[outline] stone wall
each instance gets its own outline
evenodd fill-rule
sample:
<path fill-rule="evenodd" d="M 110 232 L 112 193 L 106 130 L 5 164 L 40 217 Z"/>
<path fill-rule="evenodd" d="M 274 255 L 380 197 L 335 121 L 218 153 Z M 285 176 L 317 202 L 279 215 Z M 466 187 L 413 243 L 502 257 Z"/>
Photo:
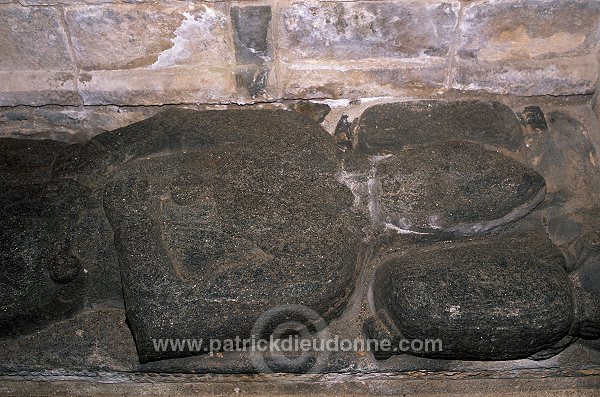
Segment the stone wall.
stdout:
<path fill-rule="evenodd" d="M 594 93 L 598 74 L 598 45 L 600 37 L 600 2 L 596 0 L 492 0 L 482 1 L 424 0 L 354 1 L 166 1 L 162 2 L 93 0 L 0 0 L 0 106 L 33 105 L 113 105 L 213 104 L 271 102 L 288 99 L 348 99 L 393 96 L 432 95 L 454 90 L 477 91 L 524 96 L 589 94 Z"/>

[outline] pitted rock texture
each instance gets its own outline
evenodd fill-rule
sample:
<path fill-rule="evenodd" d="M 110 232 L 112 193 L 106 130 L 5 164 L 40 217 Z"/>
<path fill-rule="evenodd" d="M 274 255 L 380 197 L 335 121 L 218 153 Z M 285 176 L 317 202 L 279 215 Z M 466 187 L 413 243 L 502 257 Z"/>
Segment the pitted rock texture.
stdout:
<path fill-rule="evenodd" d="M 0 273 L 2 281 L 0 285 L 0 337 L 23 332 L 43 325 L 48 322 L 72 314 L 81 304 L 81 277 L 77 277 L 81 269 L 78 259 L 74 257 L 70 248 L 69 233 L 72 221 L 85 199 L 85 193 L 73 183 L 50 183 L 53 158 L 66 145 L 52 141 L 34 141 L 6 139 L 0 141 L 0 172 L 3 182 L 3 193 L 0 202 Z M 80 196 L 80 200 L 71 201 L 70 192 Z"/>
<path fill-rule="evenodd" d="M 94 138 L 87 144 L 65 150 L 55 166 L 56 173 L 99 184 L 107 181 L 104 191 L 104 209 L 113 229 L 121 270 L 128 319 L 135 337 L 140 360 L 145 361 L 189 355 L 197 352 L 155 351 L 153 338 L 220 338 L 249 337 L 253 323 L 266 309 L 285 304 L 303 304 L 329 319 L 341 309 L 354 286 L 362 219 L 350 210 L 353 198 L 349 189 L 337 180 L 338 163 L 335 142 L 320 126 L 296 113 L 280 111 L 249 111 L 219 112 L 170 111 L 142 122 Z"/>
<path fill-rule="evenodd" d="M 477 144 L 461 141 L 447 141 L 403 150 L 384 157 L 373 157 L 372 169 L 362 189 L 354 189 L 358 197 L 368 195 L 368 199 L 363 197 L 361 201 L 367 205 L 375 227 L 393 230 L 402 234 L 428 235 L 448 238 L 483 234 L 526 215 L 545 198 L 545 184 L 542 176 L 512 159 L 497 152 L 487 150 Z"/>
<path fill-rule="evenodd" d="M 524 136 L 515 113 L 508 106 L 495 102 L 469 101 L 412 101 L 377 105 L 368 108 L 361 116 L 358 128 L 359 150 L 371 153 L 391 151 L 410 146 L 432 143 L 447 140 L 466 140 L 509 150 L 516 150 L 524 145 Z"/>
<path fill-rule="evenodd" d="M 443 348 L 439 351 L 413 351 L 412 354 L 441 358 L 487 360 L 501 360 L 523 358 L 551 347 L 565 346 L 557 343 L 569 334 L 577 310 L 572 294 L 572 287 L 564 267 L 564 257 L 544 235 L 525 236 L 493 237 L 485 240 L 453 245 L 440 244 L 388 258 L 377 271 L 371 291 L 377 316 L 364 326 L 368 336 L 378 338 L 384 337 L 414 339 L 441 339 Z"/>

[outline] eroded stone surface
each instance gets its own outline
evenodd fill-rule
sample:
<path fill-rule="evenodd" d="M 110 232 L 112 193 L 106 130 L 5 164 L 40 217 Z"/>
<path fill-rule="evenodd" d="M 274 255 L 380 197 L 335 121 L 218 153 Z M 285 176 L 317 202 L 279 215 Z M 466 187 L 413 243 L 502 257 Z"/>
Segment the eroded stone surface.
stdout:
<path fill-rule="evenodd" d="M 418 355 L 456 359 L 497 360 L 524 358 L 554 345 L 569 334 L 576 308 L 572 301 L 570 281 L 564 268 L 564 257 L 544 235 L 518 235 L 506 237 L 497 237 L 451 246 L 440 244 L 387 259 L 377 271 L 372 290 L 378 320 L 366 323 L 365 330 L 369 336 L 415 339 L 441 339 L 443 346 L 441 351 L 411 352 Z"/>
<path fill-rule="evenodd" d="M 128 69 L 141 67 L 156 68 L 196 65 L 217 65 L 221 66 L 231 60 L 233 56 L 229 47 L 228 18 L 224 7 L 218 3 L 192 6 L 173 4 L 167 6 L 155 5 L 146 5 L 142 7 L 135 4 L 113 5 L 73 6 L 67 8 L 66 20 L 71 32 L 73 47 L 82 69 L 89 70 Z"/>
<path fill-rule="evenodd" d="M 123 129 L 100 135 L 85 145 L 71 148 L 62 154 L 55 167 L 56 176 L 74 176 L 81 180 L 102 180 L 107 170 L 117 169 L 104 193 L 104 209 L 113 229 L 121 266 L 127 313 L 142 361 L 189 355 L 189 351 L 155 351 L 153 338 L 220 338 L 249 337 L 252 325 L 265 310 L 283 304 L 302 304 L 329 318 L 343 306 L 354 285 L 362 218 L 348 210 L 353 202 L 351 192 L 336 179 L 338 161 L 335 156 L 336 146 L 331 137 L 316 124 L 293 112 L 273 111 L 204 112 L 171 111 Z"/>
<path fill-rule="evenodd" d="M 496 102 L 466 101 L 413 101 L 378 105 L 368 108 L 361 116 L 358 129 L 360 149 L 367 152 L 392 151 L 408 146 L 431 143 L 446 140 L 467 140 L 514 151 L 524 145 L 524 136 L 514 112 L 507 106 Z"/>
<path fill-rule="evenodd" d="M 588 94 L 593 92 L 598 73 L 597 48 L 600 32 L 600 6 L 598 2 L 574 0 L 549 0 L 545 1 L 522 1 L 476 2 L 466 5 L 458 36 L 457 53 L 452 87 L 465 90 L 480 90 L 521 95 L 550 95 Z"/>
<path fill-rule="evenodd" d="M 432 59 L 427 61 L 426 66 L 409 62 L 387 60 L 379 62 L 364 61 L 365 63 L 328 61 L 323 63 L 303 62 L 288 63 L 280 65 L 279 74 L 281 88 L 285 99 L 301 98 L 305 99 L 338 98 L 355 98 L 379 96 L 398 96 L 411 92 L 428 92 L 441 89 L 446 85 L 447 60 L 443 59 Z"/>
<path fill-rule="evenodd" d="M 447 141 L 406 150 L 377 161 L 374 181 L 374 204 L 377 220 L 386 227 L 404 233 L 467 235 L 480 234 L 528 214 L 544 197 L 545 186 L 543 177 L 534 171 L 499 153 L 486 150 L 476 144 L 457 141 Z"/>
<path fill-rule="evenodd" d="M 269 60 L 272 54 L 272 44 L 268 37 L 272 14 L 270 6 L 251 6 L 241 7 L 233 6 L 230 12 L 234 33 L 233 37 L 236 53 L 236 60 L 238 64 L 260 64 Z"/>
<path fill-rule="evenodd" d="M 302 60 L 309 58 L 345 60 L 381 57 L 398 58 L 415 58 L 424 55 L 430 57 L 442 57 L 448 54 L 458 12 L 458 2 L 436 2 L 432 4 L 397 2 L 347 2 L 317 3 L 301 1 L 293 3 L 282 10 L 282 21 L 284 36 L 284 57 L 285 61 Z"/>
<path fill-rule="evenodd" d="M 330 106 L 326 104 L 318 103 L 307 101 L 301 101 L 293 103 L 289 107 L 291 109 L 308 117 L 312 119 L 318 123 L 322 123 L 331 110 Z"/>
<path fill-rule="evenodd" d="M 70 249 L 70 219 L 81 209 L 80 202 L 70 200 L 70 192 L 77 196 L 84 192 L 72 183 L 51 184 L 50 180 L 52 163 L 58 152 L 65 144 L 52 141 L 34 141 L 5 139 L 0 141 L 1 162 L 0 167 L 3 183 L 3 193 L 0 206 L 0 270 L 2 281 L 0 285 L 0 335 L 5 336 L 30 330 L 54 319 L 63 317 L 75 311 L 81 304 L 81 277 L 77 277 L 81 269 L 78 259 L 74 257 Z"/>
<path fill-rule="evenodd" d="M 544 1 L 529 1 L 478 2 L 466 5 L 461 25 L 457 55 L 462 59 L 496 62 L 500 61 L 546 59 L 587 55 L 595 52 L 600 35 L 600 4 L 596 2 L 576 0 L 548 0 Z"/>
<path fill-rule="evenodd" d="M 67 37 L 59 22 L 59 11 L 53 8 L 45 7 L 22 7 L 18 5 L 9 5 L 0 8 L 0 54 L 0 70 L 5 71 L 32 70 L 72 70 L 74 66 L 69 54 Z M 45 42 L 44 46 L 38 45 Z M 49 47 L 53 51 L 48 51 Z"/>

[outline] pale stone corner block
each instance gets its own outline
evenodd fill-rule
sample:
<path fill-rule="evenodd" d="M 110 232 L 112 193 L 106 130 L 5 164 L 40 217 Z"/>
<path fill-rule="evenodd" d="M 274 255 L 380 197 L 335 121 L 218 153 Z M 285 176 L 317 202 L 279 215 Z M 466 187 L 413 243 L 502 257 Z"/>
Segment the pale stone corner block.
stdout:
<path fill-rule="evenodd" d="M 9 106 L 24 104 L 35 106 L 48 104 L 69 105 L 78 105 L 79 101 L 76 91 L 75 74 L 76 68 L 70 56 L 67 36 L 61 25 L 59 11 L 51 7 L 24 7 L 18 4 L 8 4 L 0 7 L 0 105 Z"/>

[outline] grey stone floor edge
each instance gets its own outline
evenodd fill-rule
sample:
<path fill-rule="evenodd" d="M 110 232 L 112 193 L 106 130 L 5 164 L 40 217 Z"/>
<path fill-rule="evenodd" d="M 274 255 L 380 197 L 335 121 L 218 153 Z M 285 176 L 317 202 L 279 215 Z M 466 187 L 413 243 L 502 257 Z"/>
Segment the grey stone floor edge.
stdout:
<path fill-rule="evenodd" d="M 596 396 L 600 396 L 600 370 L 581 371 L 575 376 L 549 376 L 544 370 L 517 377 L 506 373 L 504 377 L 483 378 L 457 373 L 424 374 L 420 372 L 404 374 L 355 375 L 347 374 L 307 375 L 276 374 L 266 375 L 187 375 L 162 374 L 126 375 L 107 374 L 98 377 L 72 376 L 0 376 L 0 396 L 48 396 L 59 395 L 82 396 L 188 396 L 197 395 L 214 396 L 218 395 L 284 396 L 300 395 L 323 396 L 365 396 L 369 395 L 436 396 L 442 395 L 447 396 Z"/>

